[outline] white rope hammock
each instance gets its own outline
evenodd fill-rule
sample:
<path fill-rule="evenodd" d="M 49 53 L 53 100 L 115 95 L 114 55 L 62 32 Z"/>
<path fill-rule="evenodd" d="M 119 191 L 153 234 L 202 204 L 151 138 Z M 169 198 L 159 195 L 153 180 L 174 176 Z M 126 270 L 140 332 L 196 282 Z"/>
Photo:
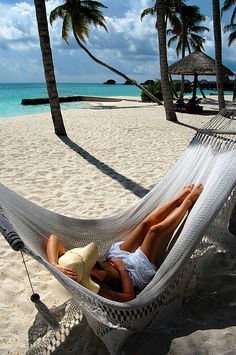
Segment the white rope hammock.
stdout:
<path fill-rule="evenodd" d="M 5 229 L 9 239 L 11 229 L 17 233 L 24 245 L 24 251 L 30 254 L 47 268 L 63 285 L 71 294 L 76 304 L 83 312 L 96 334 L 102 338 L 111 353 L 117 353 L 121 347 L 124 340 L 131 333 L 140 331 L 149 327 L 156 321 L 167 308 L 183 294 L 186 284 L 192 277 L 198 258 L 194 252 L 199 246 L 203 249 L 208 246 L 209 242 L 234 248 L 236 244 L 235 237 L 228 232 L 228 220 L 235 201 L 234 196 L 234 189 L 236 185 L 236 146 L 235 103 L 234 102 L 215 117 L 197 133 L 179 160 L 161 182 L 152 189 L 147 195 L 126 211 L 110 217 L 99 219 L 78 219 L 66 217 L 42 208 L 23 198 L 0 184 L 0 206 L 6 218 L 0 220 L 0 226 L 5 223 Z M 176 195 L 185 184 L 201 182 L 204 184 L 204 190 L 192 209 L 174 246 L 150 283 L 134 300 L 126 303 L 121 303 L 105 299 L 98 295 L 94 294 L 79 284 L 71 280 L 48 263 L 45 248 L 48 236 L 53 233 L 59 236 L 66 248 L 70 248 L 87 245 L 89 241 L 94 241 L 98 246 L 101 258 L 113 242 L 125 239 L 132 229 L 139 223 L 155 208 Z"/>

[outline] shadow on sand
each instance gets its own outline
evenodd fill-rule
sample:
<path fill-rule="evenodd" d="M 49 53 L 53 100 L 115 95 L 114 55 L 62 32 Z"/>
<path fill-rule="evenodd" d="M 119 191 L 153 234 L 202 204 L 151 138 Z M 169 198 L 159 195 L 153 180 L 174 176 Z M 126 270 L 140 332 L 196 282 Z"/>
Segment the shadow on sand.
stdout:
<path fill-rule="evenodd" d="M 156 104 L 150 105 L 151 104 L 147 105 L 133 106 L 121 106 L 107 105 L 103 105 L 91 106 L 90 109 L 96 109 L 94 110 L 105 109 L 110 109 L 114 110 L 115 108 L 115 110 L 122 109 L 142 109 L 147 107 L 149 108 L 155 106 L 156 106 Z"/>
<path fill-rule="evenodd" d="M 134 181 L 119 173 L 109 166 L 92 155 L 84 149 L 71 140 L 70 138 L 66 137 L 59 137 L 62 141 L 65 144 L 71 149 L 81 156 L 81 157 L 89 163 L 94 166 L 104 174 L 115 180 L 121 184 L 124 188 L 130 191 L 135 195 L 141 198 L 145 196 L 150 190 L 146 188 L 143 187 Z"/>

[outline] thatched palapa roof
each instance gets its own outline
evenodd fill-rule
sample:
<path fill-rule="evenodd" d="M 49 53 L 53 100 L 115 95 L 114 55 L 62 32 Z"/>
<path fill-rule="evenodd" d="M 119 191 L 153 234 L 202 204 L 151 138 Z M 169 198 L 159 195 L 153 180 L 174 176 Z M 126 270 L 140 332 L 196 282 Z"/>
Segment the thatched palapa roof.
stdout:
<path fill-rule="evenodd" d="M 175 63 L 169 66 L 169 74 L 186 75 L 192 75 L 196 74 L 201 75 L 216 75 L 216 71 L 215 60 L 210 57 L 204 53 L 200 51 L 195 51 L 195 52 L 189 55 Z M 228 76 L 234 76 L 235 74 L 229 69 L 223 65 L 222 64 L 223 70 L 223 75 Z"/>

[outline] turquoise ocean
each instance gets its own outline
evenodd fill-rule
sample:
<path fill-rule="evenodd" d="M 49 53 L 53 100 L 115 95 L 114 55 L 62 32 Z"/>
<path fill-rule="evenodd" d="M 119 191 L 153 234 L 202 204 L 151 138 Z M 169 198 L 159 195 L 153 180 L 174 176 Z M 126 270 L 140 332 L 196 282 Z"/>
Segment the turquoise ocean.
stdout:
<path fill-rule="evenodd" d="M 36 98 L 47 97 L 46 85 L 43 83 L 2 83 L 0 86 L 0 119 L 7 118 L 14 116 L 27 115 L 29 114 L 46 112 L 50 111 L 49 105 L 24 106 L 20 104 L 23 98 Z M 95 96 L 140 96 L 141 91 L 136 86 L 120 84 L 111 85 L 107 85 L 95 83 L 59 83 L 57 84 L 59 96 L 70 96 L 74 95 Z M 74 102 L 70 103 L 62 103 L 61 105 L 62 109 L 81 108 L 89 108 L 90 104 L 87 102 Z M 216 94 L 216 91 L 205 90 L 205 95 Z"/>
<path fill-rule="evenodd" d="M 4 118 L 29 114 L 46 112 L 50 111 L 49 105 L 24 106 L 20 104 L 23 98 L 36 98 L 47 97 L 47 91 L 45 83 L 3 83 L 0 86 L 0 118 Z M 120 84 L 110 85 L 87 83 L 58 83 L 57 85 L 59 96 L 70 96 L 74 95 L 95 96 L 140 96 L 140 89 L 132 85 L 128 85 Z M 62 109 L 79 108 L 85 108 L 91 106 L 86 102 L 77 102 L 73 103 L 62 103 L 61 105 Z"/>

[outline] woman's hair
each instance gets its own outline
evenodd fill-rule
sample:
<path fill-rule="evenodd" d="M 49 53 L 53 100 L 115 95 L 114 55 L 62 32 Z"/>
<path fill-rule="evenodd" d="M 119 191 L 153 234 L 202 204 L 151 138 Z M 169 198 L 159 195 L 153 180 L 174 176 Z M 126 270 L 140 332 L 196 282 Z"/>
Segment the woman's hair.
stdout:
<path fill-rule="evenodd" d="M 104 278 L 103 282 L 109 286 L 111 286 L 114 291 L 118 291 L 118 292 L 122 289 L 122 285 L 120 277 L 119 272 L 115 272 L 114 268 L 112 267 L 110 263 L 105 261 L 106 262 L 98 263 L 97 261 L 96 266 L 99 269 L 105 270 L 106 274 L 105 278 Z"/>

